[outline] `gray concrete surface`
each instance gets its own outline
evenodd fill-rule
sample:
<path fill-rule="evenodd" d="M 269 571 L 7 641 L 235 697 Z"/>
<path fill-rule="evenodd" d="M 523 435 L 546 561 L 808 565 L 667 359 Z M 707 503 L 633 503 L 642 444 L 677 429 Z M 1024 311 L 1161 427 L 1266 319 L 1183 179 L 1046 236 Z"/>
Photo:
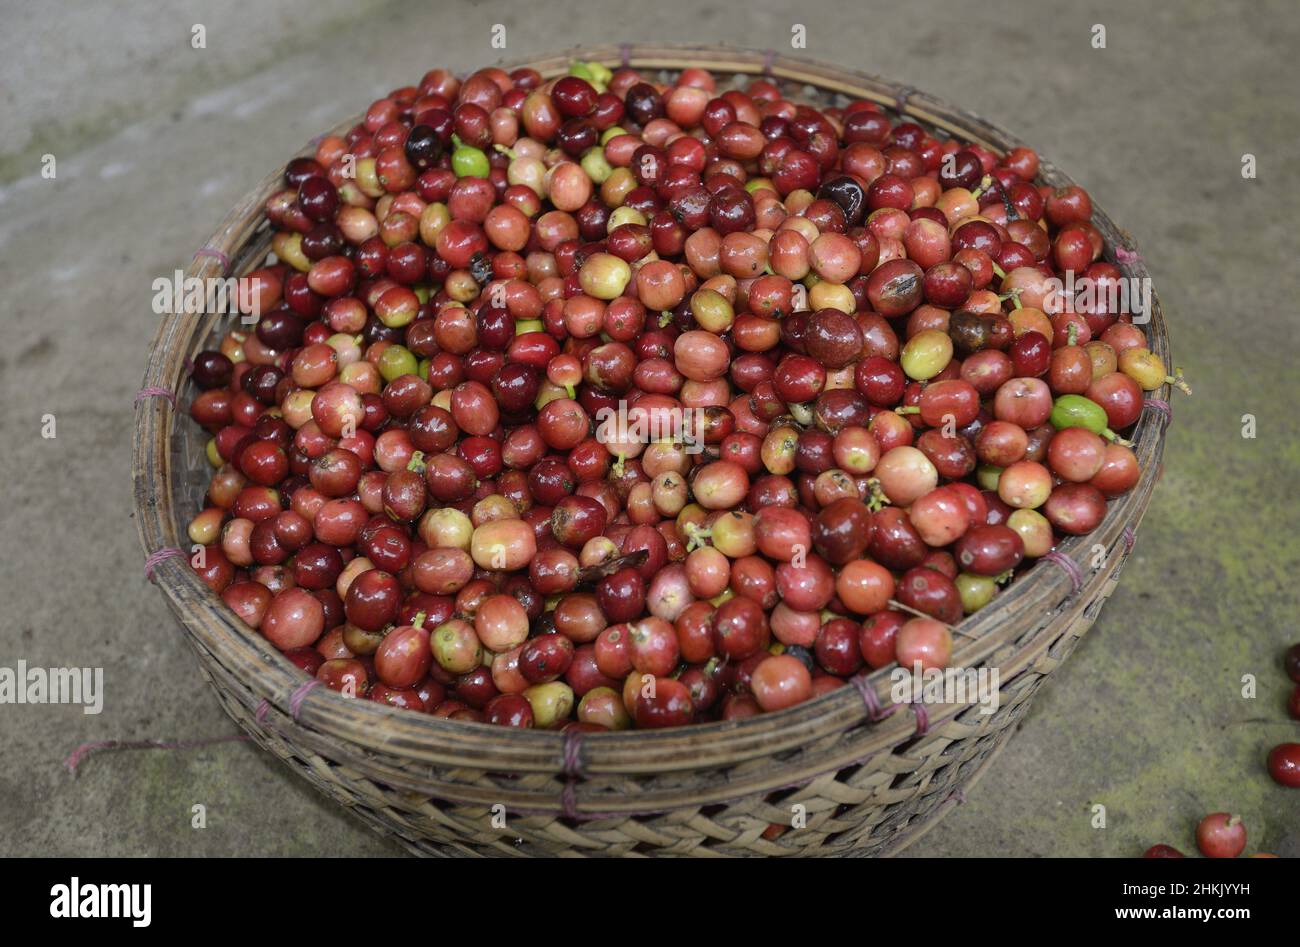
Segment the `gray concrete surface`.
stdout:
<path fill-rule="evenodd" d="M 1179 402 L 1160 486 L 1122 585 L 1077 653 L 1042 690 L 1020 733 L 963 806 L 911 850 L 913 855 L 1134 855 L 1155 841 L 1191 850 L 1195 820 L 1216 808 L 1241 812 L 1251 832 L 1248 849 L 1300 856 L 1300 796 L 1268 781 L 1261 762 L 1269 747 L 1300 732 L 1284 715 L 1280 652 L 1296 639 L 1299 514 L 1295 347 L 1300 276 L 1291 265 L 1298 205 L 1295 5 L 1287 2 L 1060 3 L 746 3 L 405 2 L 1 4 L 0 296 L 0 485 L 0 665 L 104 667 L 106 710 L 91 717 L 70 706 L 0 706 L 0 855 L 341 855 L 397 852 L 252 746 L 230 743 L 179 753 L 125 752 L 91 758 L 74 781 L 61 762 L 79 742 L 104 739 L 185 739 L 233 733 L 158 593 L 143 580 L 130 502 L 131 407 L 156 319 L 149 307 L 151 280 L 186 262 L 227 208 L 266 171 L 312 135 L 436 64 L 461 70 L 501 58 L 488 44 L 492 23 L 507 26 L 508 59 L 599 41 L 691 41 L 788 50 L 793 22 L 807 26 L 807 56 L 886 75 L 962 104 L 1019 133 L 1084 184 L 1141 245 L 1168 311 L 1175 350 L 1197 393 Z M 1258 180 L 1241 179 L 1242 153 L 1258 156 Z M 206 50 L 189 47 L 194 22 L 208 26 Z M 39 177 L 41 154 L 57 156 L 56 180 Z M 1242 674 L 1258 676 L 1258 697 L 1240 697 Z M 190 807 L 207 806 L 208 828 L 191 829 Z M 1107 49 L 1092 49 L 1090 27 L 1106 25 Z M 1259 437 L 1242 439 L 1242 415 L 1255 415 Z M 57 417 L 57 437 L 39 436 L 44 414 Z M 1106 829 L 1092 828 L 1093 805 L 1106 806 Z"/>

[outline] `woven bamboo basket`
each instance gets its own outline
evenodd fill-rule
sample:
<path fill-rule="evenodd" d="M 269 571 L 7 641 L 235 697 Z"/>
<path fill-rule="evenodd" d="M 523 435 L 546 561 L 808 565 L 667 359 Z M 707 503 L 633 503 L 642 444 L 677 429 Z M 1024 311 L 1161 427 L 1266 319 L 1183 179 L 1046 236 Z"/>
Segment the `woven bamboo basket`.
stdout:
<path fill-rule="evenodd" d="M 1072 652 L 1114 590 L 1161 469 L 1169 388 L 1153 393 L 1132 437 L 1143 473 L 1136 489 L 1111 503 L 1102 525 L 1089 536 L 1068 539 L 984 609 L 964 621 L 955 640 L 953 666 L 1000 670 L 1000 707 L 990 715 L 974 704 L 893 705 L 887 668 L 795 708 L 743 720 L 660 731 L 573 734 L 513 729 L 436 718 L 305 686 L 306 677 L 208 591 L 181 555 L 161 559 L 158 550 L 188 549 L 184 525 L 201 506 L 209 472 L 203 449 L 205 435 L 186 415 L 194 391 L 183 365 L 225 327 L 221 316 L 165 317 L 153 342 L 143 385 L 176 398 L 145 397 L 136 410 L 134 492 L 139 535 L 159 588 L 182 624 L 224 709 L 254 740 L 367 823 L 422 855 L 889 855 L 911 843 L 950 811 L 1008 741 L 1042 681 Z M 695 66 L 715 72 L 722 86 L 764 74 L 792 99 L 828 104 L 850 97 L 874 101 L 939 133 L 1004 151 L 1021 143 L 998 127 L 921 92 L 857 72 L 751 51 L 641 46 L 587 48 L 526 63 L 548 78 L 563 73 L 574 56 L 615 67 L 624 63 L 654 77 Z M 264 262 L 271 237 L 261 206 L 282 180 L 276 170 L 234 208 L 186 272 L 201 277 L 244 274 Z M 1148 276 L 1125 234 L 1098 208 L 1092 218 L 1106 238 L 1106 255 L 1129 277 Z M 1171 363 L 1161 307 L 1153 295 L 1149 348 Z M 1044 159 L 1040 181 L 1060 187 L 1072 181 Z"/>

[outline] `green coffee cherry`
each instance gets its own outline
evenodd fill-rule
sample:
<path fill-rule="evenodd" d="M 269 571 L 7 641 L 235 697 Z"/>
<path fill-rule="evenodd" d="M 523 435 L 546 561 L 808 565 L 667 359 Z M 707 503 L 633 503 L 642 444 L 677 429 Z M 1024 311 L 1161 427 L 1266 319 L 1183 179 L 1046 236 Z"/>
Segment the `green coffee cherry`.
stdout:
<path fill-rule="evenodd" d="M 452 169 L 457 177 L 474 177 L 485 178 L 489 176 L 490 170 L 490 164 L 487 156 L 482 150 L 463 143 L 457 137 L 453 136 L 456 146 L 452 154 L 451 161 Z"/>
<path fill-rule="evenodd" d="M 951 361 L 953 356 L 952 340 L 947 333 L 936 329 L 928 329 L 917 333 L 904 345 L 900 357 L 900 365 L 909 378 L 919 381 L 925 381 L 941 373 Z"/>
<path fill-rule="evenodd" d="M 535 727 L 544 729 L 568 717 L 574 705 L 574 693 L 569 685 L 561 681 L 530 686 L 522 693 L 533 711 Z"/>
<path fill-rule="evenodd" d="M 607 231 L 611 231 L 625 224 L 633 224 L 643 226 L 648 224 L 647 218 L 635 208 L 624 205 L 614 209 L 610 215 Z"/>
<path fill-rule="evenodd" d="M 580 162 L 580 166 L 592 181 L 598 185 L 603 183 L 612 172 L 612 168 L 605 156 L 602 148 L 593 147 L 584 154 Z"/>
<path fill-rule="evenodd" d="M 1050 416 L 1050 422 L 1058 431 L 1070 428 L 1083 428 L 1117 443 L 1127 446 L 1131 443 L 1120 437 L 1108 428 L 1108 418 L 1104 409 L 1089 398 L 1074 394 L 1068 394 L 1057 397 Z"/>
<path fill-rule="evenodd" d="M 605 92 L 608 83 L 612 78 L 612 72 L 601 63 L 573 60 L 568 71 L 570 75 L 586 80 L 599 92 Z"/>
<path fill-rule="evenodd" d="M 568 74 L 582 79 L 590 83 L 594 81 L 594 75 L 590 67 L 586 62 L 575 60 L 570 63 Z"/>
<path fill-rule="evenodd" d="M 996 490 L 1003 468 L 988 464 L 980 464 L 976 471 L 976 479 L 980 488 L 984 490 Z"/>
<path fill-rule="evenodd" d="M 697 323 L 705 330 L 717 333 L 721 333 L 731 326 L 734 319 L 734 310 L 729 301 L 719 293 L 710 289 L 703 289 L 695 292 L 690 299 L 691 310 Z"/>
<path fill-rule="evenodd" d="M 965 614 L 971 614 L 987 605 L 993 598 L 997 590 L 996 581 L 994 577 L 976 575 L 968 573 L 962 573 L 957 576 L 955 582 Z"/>
<path fill-rule="evenodd" d="M 578 273 L 580 284 L 584 292 L 598 299 L 609 301 L 618 298 L 623 292 L 632 275 L 629 265 L 619 257 L 606 253 L 595 253 L 584 262 Z"/>
<path fill-rule="evenodd" d="M 390 382 L 399 377 L 406 374 L 416 374 L 419 368 L 417 360 L 414 354 L 404 347 L 399 345 L 391 345 L 380 353 L 376 367 L 386 382 Z"/>
<path fill-rule="evenodd" d="M 1030 509 L 1015 509 L 1006 521 L 1006 525 L 1020 535 L 1024 546 L 1024 554 L 1026 558 L 1037 558 L 1051 551 L 1054 538 L 1051 524 L 1039 511 Z"/>

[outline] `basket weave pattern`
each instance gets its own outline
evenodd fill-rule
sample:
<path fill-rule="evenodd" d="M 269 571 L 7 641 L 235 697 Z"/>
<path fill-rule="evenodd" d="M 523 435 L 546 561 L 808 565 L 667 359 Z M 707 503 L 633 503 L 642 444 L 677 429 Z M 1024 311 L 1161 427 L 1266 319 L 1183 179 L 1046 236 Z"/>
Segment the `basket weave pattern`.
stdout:
<path fill-rule="evenodd" d="M 1044 560 L 961 626 L 951 665 L 998 668 L 1001 704 L 991 715 L 976 705 L 893 706 L 887 669 L 785 712 L 667 731 L 572 735 L 511 729 L 445 720 L 342 697 L 320 686 L 307 692 L 302 674 L 212 595 L 180 556 L 158 563 L 153 574 L 200 658 L 200 667 L 228 714 L 256 741 L 360 818 L 419 854 L 564 855 L 884 855 L 900 851 L 950 811 L 1010 738 L 1039 685 L 1075 648 L 1117 583 L 1159 473 L 1167 416 L 1146 411 L 1132 436 L 1143 476 L 1134 491 L 1113 501 L 1100 528 L 1057 547 L 1078 572 Z M 144 383 L 179 393 L 177 410 L 158 397 L 137 407 L 135 490 L 138 528 L 146 554 L 167 547 L 188 548 L 183 525 L 201 507 L 209 475 L 202 431 L 185 416 L 193 394 L 183 364 L 229 326 L 221 316 L 165 318 L 154 341 Z M 844 70 L 750 52 L 656 47 L 613 47 L 581 50 L 581 58 L 616 66 L 625 62 L 648 74 L 693 66 L 713 70 L 721 79 L 766 74 L 792 98 L 831 104 L 837 95 L 874 100 L 936 131 L 1003 151 L 1021 143 L 989 123 L 908 88 Z M 186 275 L 204 277 L 244 274 L 264 261 L 271 235 L 260 209 L 282 178 L 277 170 L 234 209 L 208 245 L 230 258 L 229 272 L 215 256 L 197 256 Z M 1170 363 L 1159 301 L 1153 297 L 1149 348 Z M 1106 238 L 1108 260 L 1129 241 L 1097 208 L 1093 220 Z M 527 62 L 547 77 L 564 72 L 571 56 Z M 1045 160 L 1039 178 L 1053 186 L 1072 183 Z M 1141 258 L 1120 265 L 1126 276 L 1146 277 Z"/>

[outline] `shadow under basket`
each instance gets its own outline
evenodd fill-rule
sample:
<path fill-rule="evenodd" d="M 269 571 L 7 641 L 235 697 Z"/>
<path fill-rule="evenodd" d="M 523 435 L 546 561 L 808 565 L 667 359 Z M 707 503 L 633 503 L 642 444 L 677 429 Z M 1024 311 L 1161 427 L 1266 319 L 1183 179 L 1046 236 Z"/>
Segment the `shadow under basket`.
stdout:
<path fill-rule="evenodd" d="M 1136 489 L 1110 502 L 1105 520 L 1092 534 L 1063 541 L 1051 559 L 1039 561 L 985 608 L 963 621 L 954 640 L 953 667 L 998 669 L 1001 702 L 992 714 L 975 704 L 893 705 L 887 668 L 792 709 L 737 721 L 657 731 L 568 734 L 452 721 L 353 699 L 316 686 L 208 590 L 181 555 L 153 560 L 153 577 L 182 624 L 225 710 L 254 740 L 363 820 L 417 853 L 435 855 L 888 855 L 911 843 L 951 810 L 1009 739 L 1042 681 L 1067 657 L 1093 622 L 1118 580 L 1161 468 L 1169 387 L 1154 393 L 1132 435 L 1142 474 Z M 136 412 L 134 483 L 136 515 L 143 550 L 190 549 L 184 526 L 201 507 L 211 469 L 205 457 L 206 434 L 187 417 L 194 390 L 184 364 L 230 325 L 228 316 L 165 317 L 152 344 L 144 385 L 177 393 L 175 406 L 162 396 L 143 399 Z M 919 92 L 851 71 L 749 51 L 626 46 L 584 49 L 526 63 L 548 78 L 565 72 L 572 58 L 633 67 L 659 79 L 691 66 L 713 71 L 721 88 L 765 75 L 790 99 L 835 106 L 856 98 L 874 101 L 943 137 L 955 137 L 1004 152 L 1021 143 L 995 126 Z M 283 184 L 278 170 L 234 208 L 186 276 L 243 275 L 265 261 L 271 234 L 262 214 L 263 202 Z M 1130 278 L 1148 275 L 1124 234 L 1101 209 L 1092 218 L 1106 239 L 1105 255 Z M 1171 364 L 1160 302 L 1154 297 L 1147 331 L 1150 349 Z M 1060 187 L 1072 181 L 1043 160 L 1039 182 Z"/>

